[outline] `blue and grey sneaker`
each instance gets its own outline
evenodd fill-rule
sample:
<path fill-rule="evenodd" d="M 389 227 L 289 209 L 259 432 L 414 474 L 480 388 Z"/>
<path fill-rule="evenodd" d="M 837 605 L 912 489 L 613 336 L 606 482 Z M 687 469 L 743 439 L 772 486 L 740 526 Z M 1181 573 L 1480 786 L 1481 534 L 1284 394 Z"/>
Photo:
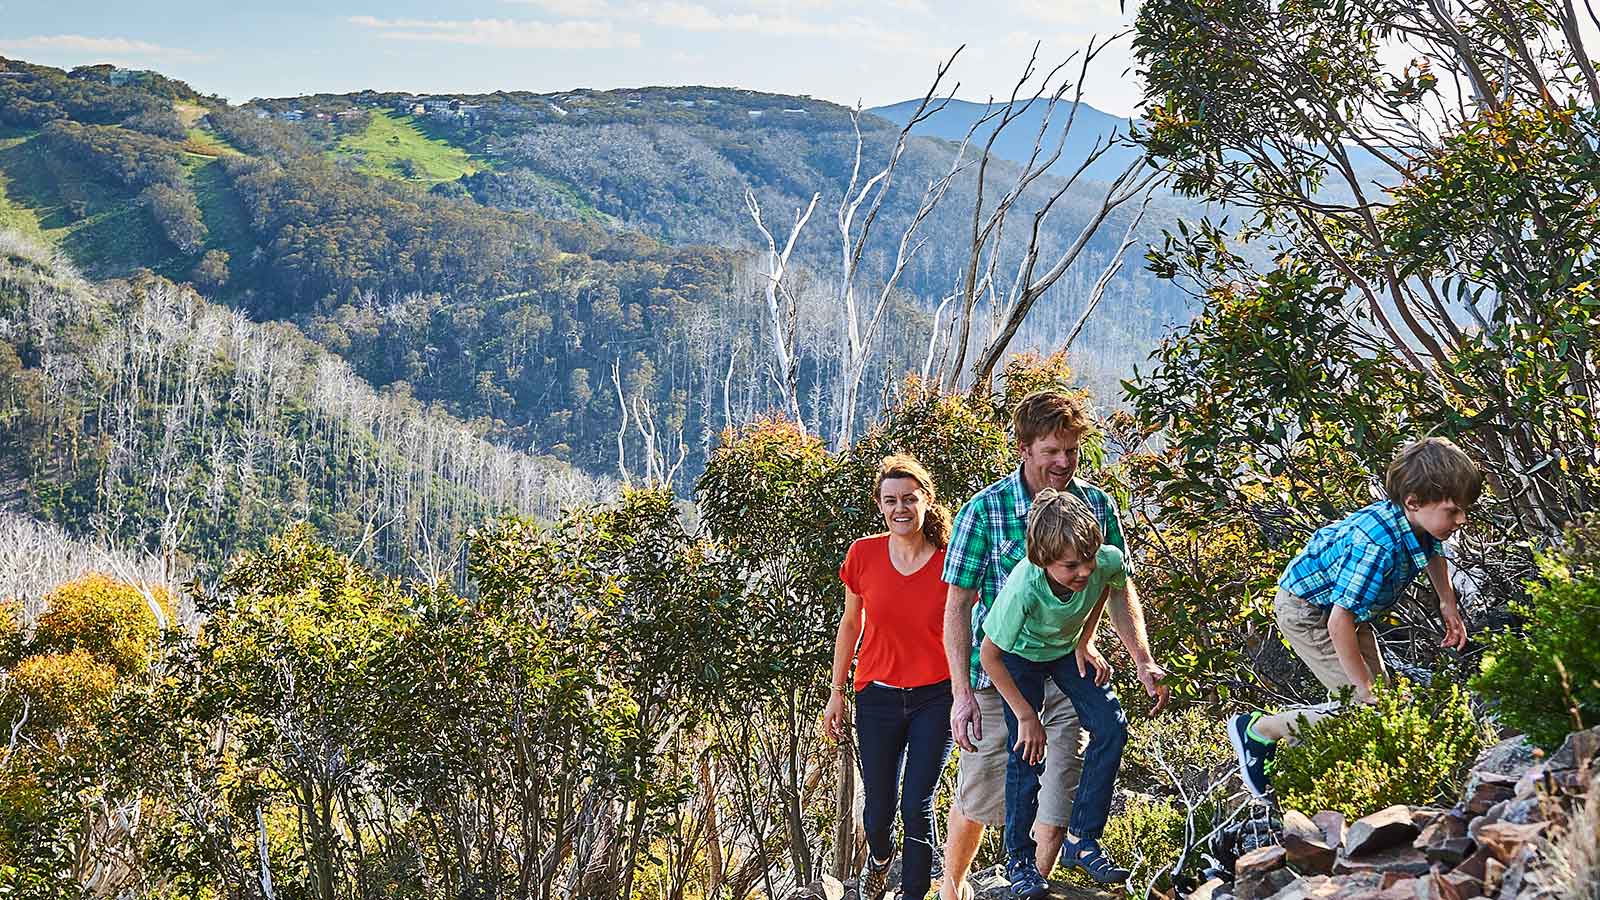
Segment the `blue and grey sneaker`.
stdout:
<path fill-rule="evenodd" d="M 1270 789 L 1270 781 L 1266 771 L 1268 761 L 1273 757 L 1276 748 L 1275 743 L 1261 740 L 1253 734 L 1250 726 L 1264 714 L 1259 712 L 1241 713 L 1230 720 L 1228 727 L 1229 738 L 1237 757 L 1242 780 L 1249 791 L 1256 797 L 1264 797 Z"/>
<path fill-rule="evenodd" d="M 1064 865 L 1081 869 L 1098 884 L 1120 884 L 1126 882 L 1131 874 L 1129 870 L 1116 866 L 1110 859 L 1096 840 L 1084 839 L 1067 848 L 1063 855 Z"/>
<path fill-rule="evenodd" d="M 1007 866 L 1007 874 L 1010 885 L 1010 896 L 1019 900 L 1036 900 L 1045 896 L 1048 891 L 1048 883 L 1040 873 L 1034 860 L 1018 858 L 1010 860 Z"/>

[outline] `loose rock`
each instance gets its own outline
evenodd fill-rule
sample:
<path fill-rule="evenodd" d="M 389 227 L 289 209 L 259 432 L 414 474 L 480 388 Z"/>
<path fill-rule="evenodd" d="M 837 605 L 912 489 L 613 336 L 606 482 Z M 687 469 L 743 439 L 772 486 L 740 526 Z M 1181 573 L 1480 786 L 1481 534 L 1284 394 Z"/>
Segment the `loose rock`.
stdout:
<path fill-rule="evenodd" d="M 1251 875 L 1260 874 L 1283 867 L 1286 861 L 1286 850 L 1281 845 L 1257 848 L 1241 856 L 1235 866 L 1236 879 Z"/>
<path fill-rule="evenodd" d="M 1335 858 L 1337 845 L 1329 843 L 1323 830 L 1314 821 L 1298 811 L 1291 810 L 1284 812 L 1283 821 L 1284 830 L 1282 843 L 1289 864 L 1302 874 L 1330 874 Z"/>
<path fill-rule="evenodd" d="M 1299 880 L 1294 873 L 1284 868 L 1276 868 L 1266 871 L 1237 877 L 1235 883 L 1235 892 L 1238 900 L 1266 900 Z"/>
<path fill-rule="evenodd" d="M 1354 857 L 1343 853 L 1336 859 L 1334 870 L 1336 874 L 1366 872 L 1381 874 L 1394 872 L 1414 877 L 1431 872 L 1431 864 L 1423 853 L 1408 844 Z"/>
<path fill-rule="evenodd" d="M 1483 752 L 1470 768 L 1473 773 L 1490 773 L 1518 777 L 1537 761 L 1535 749 L 1525 736 L 1518 735 L 1504 740 Z"/>
<path fill-rule="evenodd" d="M 1519 824 L 1507 821 L 1489 822 L 1478 821 L 1473 822 L 1472 837 L 1496 859 L 1507 864 L 1544 831 L 1546 823 Z"/>
<path fill-rule="evenodd" d="M 1345 818 L 1341 813 L 1324 810 L 1311 817 L 1313 822 L 1322 830 L 1325 843 L 1332 847 L 1337 848 L 1345 841 L 1346 827 Z"/>
<path fill-rule="evenodd" d="M 1488 812 L 1493 806 L 1514 796 L 1516 784 L 1520 777 L 1492 772 L 1474 771 L 1469 778 L 1461 806 L 1471 816 L 1480 816 Z"/>
<path fill-rule="evenodd" d="M 1591 763 L 1600 753 L 1600 726 L 1570 734 L 1549 762 L 1549 768 L 1554 771 L 1574 770 Z"/>
<path fill-rule="evenodd" d="M 1411 843 L 1421 832 L 1415 824 L 1409 806 L 1395 805 L 1360 819 L 1350 826 L 1344 840 L 1344 856 L 1356 857 Z"/>

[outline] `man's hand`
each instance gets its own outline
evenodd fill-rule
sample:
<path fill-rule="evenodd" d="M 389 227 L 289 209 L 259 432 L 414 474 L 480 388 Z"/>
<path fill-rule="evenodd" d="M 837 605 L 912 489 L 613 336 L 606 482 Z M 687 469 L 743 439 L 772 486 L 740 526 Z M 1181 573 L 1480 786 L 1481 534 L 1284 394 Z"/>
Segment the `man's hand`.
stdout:
<path fill-rule="evenodd" d="M 1044 759 L 1046 748 L 1046 733 L 1037 715 L 1033 714 L 1018 723 L 1018 739 L 1014 749 L 1022 751 L 1024 761 L 1030 765 L 1036 765 Z"/>
<path fill-rule="evenodd" d="M 1110 681 L 1112 670 L 1108 662 L 1092 642 L 1079 645 L 1075 651 L 1077 670 L 1081 677 L 1087 678 L 1092 677 L 1094 682 L 1097 686 L 1104 686 Z"/>
<path fill-rule="evenodd" d="M 952 737 L 958 746 L 969 752 L 977 752 L 976 741 L 982 740 L 981 712 L 976 702 L 975 692 L 970 690 L 956 692 L 952 705 L 950 723 Z"/>
<path fill-rule="evenodd" d="M 1170 696 L 1170 687 L 1165 684 L 1164 680 L 1168 673 L 1162 666 L 1152 660 L 1141 664 L 1137 668 L 1137 677 L 1149 696 L 1156 700 L 1150 711 L 1151 716 L 1160 713 L 1168 703 Z"/>
<path fill-rule="evenodd" d="M 1467 642 L 1466 628 L 1457 603 L 1453 602 L 1442 602 L 1440 606 L 1441 615 L 1445 628 L 1444 636 L 1441 642 L 1441 647 L 1460 651 L 1465 649 Z"/>

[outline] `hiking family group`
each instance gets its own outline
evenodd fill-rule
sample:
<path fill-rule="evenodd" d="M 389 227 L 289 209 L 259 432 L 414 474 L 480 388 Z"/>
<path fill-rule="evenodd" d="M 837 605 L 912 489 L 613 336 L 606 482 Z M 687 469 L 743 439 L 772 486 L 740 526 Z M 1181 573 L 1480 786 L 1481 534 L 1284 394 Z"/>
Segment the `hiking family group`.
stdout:
<path fill-rule="evenodd" d="M 1127 737 L 1127 721 L 1096 640 L 1103 615 L 1127 650 L 1156 715 L 1167 705 L 1166 672 L 1152 655 L 1116 505 L 1105 491 L 1077 477 L 1081 448 L 1092 422 L 1082 399 L 1062 391 L 1039 391 L 1022 399 L 1012 417 L 1020 467 L 975 494 L 954 517 L 939 502 L 933 477 L 915 458 L 901 454 L 883 459 L 872 492 L 887 531 L 854 541 L 840 568 L 846 601 L 836 638 L 825 731 L 842 740 L 852 724 L 846 698 L 854 699 L 853 721 L 864 795 L 863 824 L 870 853 L 859 880 L 861 898 L 879 900 L 889 887 L 896 808 L 902 819 L 901 895 L 920 900 L 931 890 L 935 843 L 933 795 L 953 745 L 961 749 L 943 848 L 942 900 L 970 898 L 969 875 L 986 826 L 1003 826 L 1007 875 L 1014 898 L 1040 898 L 1058 861 L 1108 885 L 1130 877 L 1100 846 Z M 1483 475 L 1465 453 L 1445 438 L 1425 438 L 1405 446 L 1384 474 L 1383 498 L 1316 531 L 1279 578 L 1274 612 L 1283 637 L 1331 694 L 1371 703 L 1373 684 L 1385 671 L 1373 623 L 1424 570 L 1438 595 L 1445 647 L 1464 648 L 1467 635 L 1449 576 L 1445 546 L 1479 496 Z M 1341 706 L 1337 698 L 1319 706 L 1241 713 L 1226 724 L 1246 788 L 1260 797 L 1270 790 L 1269 768 L 1276 746 Z"/>

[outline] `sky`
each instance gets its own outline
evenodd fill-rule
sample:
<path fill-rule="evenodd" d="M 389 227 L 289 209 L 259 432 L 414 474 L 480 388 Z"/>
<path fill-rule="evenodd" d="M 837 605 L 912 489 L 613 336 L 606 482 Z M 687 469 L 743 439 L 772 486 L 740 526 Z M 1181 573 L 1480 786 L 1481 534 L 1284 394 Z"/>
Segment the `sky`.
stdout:
<path fill-rule="evenodd" d="M 63 68 L 101 62 L 157 70 L 232 101 L 364 89 L 427 92 L 552 91 L 692 84 L 807 95 L 844 104 L 881 105 L 923 95 L 939 63 L 965 43 L 946 83 L 966 100 L 1008 95 L 1037 41 L 1047 70 L 1097 36 L 1107 38 L 1129 27 L 1137 0 L 1080 0 L 471 0 L 445 2 L 353 0 L 167 0 L 0 0 L 0 55 Z M 1085 82 L 1085 101 L 1113 114 L 1128 115 L 1139 103 L 1127 36 L 1098 57 Z"/>

